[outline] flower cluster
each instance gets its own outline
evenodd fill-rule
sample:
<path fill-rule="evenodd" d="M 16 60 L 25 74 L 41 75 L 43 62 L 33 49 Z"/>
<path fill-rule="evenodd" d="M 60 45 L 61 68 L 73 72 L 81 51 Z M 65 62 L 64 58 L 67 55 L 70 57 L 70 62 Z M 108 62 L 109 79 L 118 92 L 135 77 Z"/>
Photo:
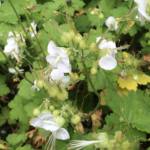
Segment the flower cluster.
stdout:
<path fill-rule="evenodd" d="M 48 45 L 48 56 L 46 58 L 47 62 L 49 63 L 52 69 L 51 73 L 50 74 L 50 80 L 61 84 L 61 86 L 66 86 L 69 82 L 70 79 L 69 76 L 64 75 L 71 72 L 71 66 L 68 55 L 67 54 L 67 53 L 64 48 L 60 47 L 57 47 L 55 43 L 52 41 L 50 41 Z"/>

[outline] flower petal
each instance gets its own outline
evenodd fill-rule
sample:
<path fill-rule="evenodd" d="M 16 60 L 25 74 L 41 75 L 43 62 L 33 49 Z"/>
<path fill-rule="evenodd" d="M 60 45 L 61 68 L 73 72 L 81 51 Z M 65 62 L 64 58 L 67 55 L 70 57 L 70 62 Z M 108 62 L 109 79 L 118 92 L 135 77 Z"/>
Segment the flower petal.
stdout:
<path fill-rule="evenodd" d="M 117 65 L 117 61 L 116 60 L 113 56 L 109 55 L 105 55 L 107 56 L 103 56 L 99 61 L 99 65 L 102 69 L 106 70 L 110 70 L 114 69 Z"/>
<path fill-rule="evenodd" d="M 50 75 L 51 79 L 55 81 L 59 81 L 59 80 L 63 79 L 64 75 L 64 73 L 58 69 L 53 69 Z"/>
<path fill-rule="evenodd" d="M 35 127 L 42 128 L 49 131 L 53 132 L 59 129 L 60 128 L 58 124 L 56 123 L 55 122 L 53 117 L 51 113 L 47 112 L 43 112 L 45 113 L 41 113 L 38 117 L 34 118 L 30 121 L 30 125 L 34 126 Z"/>
<path fill-rule="evenodd" d="M 50 41 L 48 45 L 48 52 L 50 55 L 54 55 L 58 52 L 56 51 L 59 51 L 59 49 L 53 41 Z"/>
<path fill-rule="evenodd" d="M 114 17 L 112 16 L 111 16 L 107 18 L 105 22 L 106 25 L 110 31 L 116 31 L 118 28 L 118 23 Z"/>
<path fill-rule="evenodd" d="M 42 128 L 48 131 L 54 132 L 58 130 L 60 128 L 59 125 L 52 120 L 47 120 L 49 121 L 43 121 L 40 127 L 41 128 Z"/>
<path fill-rule="evenodd" d="M 49 112 L 43 112 L 37 117 L 41 120 L 49 120 L 53 119 L 53 115 Z"/>
<path fill-rule="evenodd" d="M 61 128 L 59 129 L 54 133 L 56 138 L 57 139 L 61 140 L 65 140 L 70 139 L 70 136 L 68 132 L 65 128 Z"/>
<path fill-rule="evenodd" d="M 41 125 L 41 120 L 37 118 L 34 118 L 30 120 L 30 125 L 34 127 L 40 127 Z"/>
<path fill-rule="evenodd" d="M 34 126 L 35 127 L 41 127 L 44 120 L 52 120 L 53 119 L 53 115 L 52 117 L 51 113 L 47 112 L 44 112 L 42 113 L 37 117 L 30 120 L 30 125 Z"/>
<path fill-rule="evenodd" d="M 112 41 L 109 41 L 105 39 L 103 39 L 98 46 L 98 48 L 102 50 L 105 49 L 116 49 L 116 43 Z"/>

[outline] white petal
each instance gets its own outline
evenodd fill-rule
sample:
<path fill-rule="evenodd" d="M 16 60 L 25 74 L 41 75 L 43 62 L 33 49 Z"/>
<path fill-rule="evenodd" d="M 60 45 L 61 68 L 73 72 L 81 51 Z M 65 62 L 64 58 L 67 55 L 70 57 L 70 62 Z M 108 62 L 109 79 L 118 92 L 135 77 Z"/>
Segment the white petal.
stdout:
<path fill-rule="evenodd" d="M 52 120 L 53 118 L 51 114 L 52 113 L 45 112 L 43 113 L 41 113 L 38 117 L 31 119 L 30 124 L 31 125 L 35 127 L 41 127 L 44 120 Z"/>
<path fill-rule="evenodd" d="M 50 55 L 46 56 L 46 61 L 50 64 L 52 68 L 56 68 L 57 66 L 56 60 L 56 56 L 53 56 Z"/>
<path fill-rule="evenodd" d="M 70 139 L 70 136 L 68 132 L 65 128 L 61 128 L 57 130 L 54 134 L 55 134 L 55 138 L 61 140 L 65 140 Z"/>
<path fill-rule="evenodd" d="M 114 17 L 112 16 L 108 17 L 105 22 L 105 23 L 109 30 L 113 31 L 118 29 L 118 23 Z"/>
<path fill-rule="evenodd" d="M 48 45 L 48 52 L 49 54 L 54 55 L 58 52 L 56 51 L 59 51 L 59 49 L 53 41 L 50 41 Z"/>
<path fill-rule="evenodd" d="M 148 15 L 148 13 L 146 11 L 146 7 L 150 7 L 146 5 L 150 5 L 148 4 L 148 0 L 133 0 L 137 3 L 138 7 L 138 10 L 141 17 L 140 16 L 141 22 L 143 17 L 147 20 L 150 21 L 150 15 Z"/>
<path fill-rule="evenodd" d="M 58 69 L 53 69 L 50 75 L 51 79 L 55 81 L 59 81 L 60 80 L 64 77 L 64 73 Z"/>
<path fill-rule="evenodd" d="M 50 114 L 52 113 L 46 112 L 42 113 L 37 117 L 32 119 L 31 118 L 30 125 L 31 125 L 35 127 L 42 128 L 49 131 L 53 132 L 59 129 L 60 128 L 57 123 L 55 123 L 53 116 Z"/>
<path fill-rule="evenodd" d="M 13 68 L 8 68 L 9 73 L 16 74 L 16 70 Z"/>
<path fill-rule="evenodd" d="M 61 61 L 57 64 L 57 68 L 63 72 L 66 73 L 70 73 L 71 71 L 71 65 L 64 60 L 62 61 Z"/>
<path fill-rule="evenodd" d="M 110 70 L 114 69 L 117 65 L 117 61 L 116 60 L 113 56 L 109 55 L 105 56 L 104 55 L 101 59 L 100 57 L 99 63 L 99 65 L 102 69 L 106 70 Z"/>
<path fill-rule="evenodd" d="M 116 47 L 116 43 L 112 41 L 108 41 L 105 39 L 103 39 L 98 46 L 99 49 L 115 49 Z"/>
<path fill-rule="evenodd" d="M 37 117 L 41 120 L 49 120 L 53 119 L 53 115 L 49 112 L 43 112 Z"/>
<path fill-rule="evenodd" d="M 60 127 L 58 124 L 51 120 L 47 120 L 49 121 L 43 121 L 40 127 L 41 128 L 45 129 L 45 130 L 53 132 L 58 130 Z"/>
<path fill-rule="evenodd" d="M 34 118 L 30 120 L 30 125 L 34 127 L 40 127 L 42 123 L 40 119 L 36 118 Z"/>

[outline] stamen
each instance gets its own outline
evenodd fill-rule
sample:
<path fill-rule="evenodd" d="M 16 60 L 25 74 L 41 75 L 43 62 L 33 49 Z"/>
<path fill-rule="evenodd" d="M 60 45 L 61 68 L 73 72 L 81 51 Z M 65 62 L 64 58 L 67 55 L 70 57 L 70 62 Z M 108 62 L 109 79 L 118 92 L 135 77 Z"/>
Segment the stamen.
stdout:
<path fill-rule="evenodd" d="M 101 142 L 98 140 L 91 141 L 81 140 L 73 140 L 69 145 L 69 149 L 72 150 L 70 149 L 80 150 L 88 146 L 99 143 Z"/>
<path fill-rule="evenodd" d="M 52 134 L 49 138 L 45 147 L 45 150 L 55 150 L 55 146 L 56 140 L 55 135 Z"/>

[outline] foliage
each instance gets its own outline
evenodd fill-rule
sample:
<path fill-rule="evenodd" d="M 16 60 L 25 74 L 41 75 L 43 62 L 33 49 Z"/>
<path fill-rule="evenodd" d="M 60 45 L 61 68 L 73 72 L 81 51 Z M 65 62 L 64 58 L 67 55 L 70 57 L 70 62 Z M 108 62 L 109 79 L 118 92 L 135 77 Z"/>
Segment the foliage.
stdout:
<path fill-rule="evenodd" d="M 65 141 L 60 139 L 56 141 L 56 149 L 66 150 L 72 140 L 97 140 L 99 133 L 105 133 L 108 137 L 109 148 L 105 143 L 103 138 L 103 143 L 97 144 L 84 148 L 86 150 L 94 149 L 123 150 L 136 150 L 140 149 L 141 143 L 147 144 L 146 149 L 149 145 L 150 123 L 150 58 L 150 24 L 146 17 L 142 17 L 137 7 L 135 0 L 64 0 L 0 0 L 0 113 L 0 149 L 21 150 L 44 149 L 50 149 L 49 146 L 53 140 L 48 140 L 51 134 L 51 130 L 47 131 L 40 128 L 34 128 L 31 123 L 32 118 L 37 117 L 42 113 L 49 113 L 55 118 L 51 120 L 53 124 L 58 124 L 59 129 L 66 129 L 71 138 Z M 102 58 L 110 57 L 114 60 L 108 65 L 109 61 L 102 63 Z M 111 16 L 114 20 L 110 22 L 107 19 Z M 113 63 L 115 67 L 112 69 L 109 68 Z"/>

